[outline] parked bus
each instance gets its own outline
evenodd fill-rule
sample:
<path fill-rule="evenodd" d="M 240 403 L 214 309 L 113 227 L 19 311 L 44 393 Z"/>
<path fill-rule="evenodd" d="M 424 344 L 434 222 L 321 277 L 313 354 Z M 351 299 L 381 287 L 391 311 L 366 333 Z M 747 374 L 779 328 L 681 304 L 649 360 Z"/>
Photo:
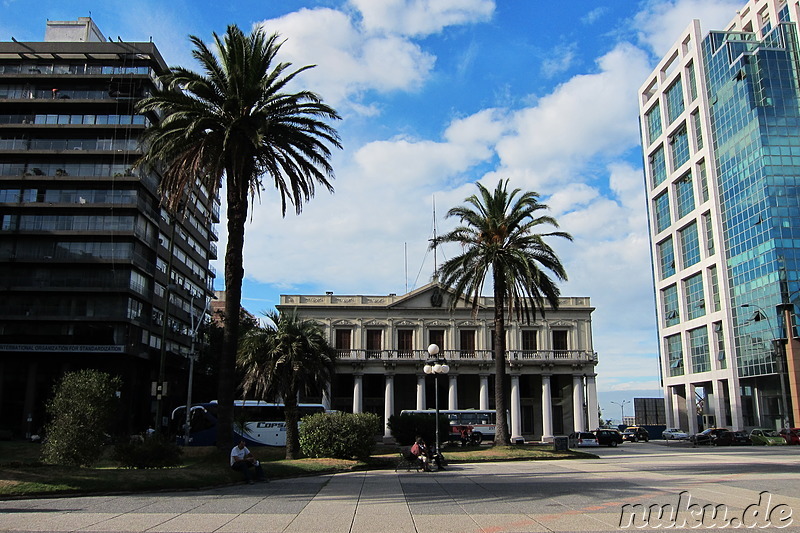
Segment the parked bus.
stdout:
<path fill-rule="evenodd" d="M 286 445 L 285 409 L 283 403 L 273 403 L 251 400 L 236 400 L 234 404 L 234 443 L 243 438 L 248 446 L 274 446 L 278 447 Z M 196 404 L 191 407 L 189 445 L 194 446 L 216 446 L 217 431 L 218 402 L 214 400 L 210 402 Z M 183 428 L 186 419 L 185 406 L 181 406 L 171 412 L 171 426 L 178 435 L 178 444 L 184 444 Z M 304 404 L 298 404 L 299 418 L 311 414 L 327 412 L 323 404 Z"/>
<path fill-rule="evenodd" d="M 465 409 L 463 410 L 440 410 L 439 413 L 446 416 L 449 419 L 451 428 L 449 439 L 455 441 L 460 440 L 460 433 L 453 428 L 457 426 L 471 426 L 473 435 L 478 443 L 484 440 L 494 440 L 496 432 L 496 411 L 492 410 L 485 410 Z M 422 413 L 435 415 L 436 411 L 432 409 L 426 410 L 402 410 L 401 414 L 409 414 Z"/>

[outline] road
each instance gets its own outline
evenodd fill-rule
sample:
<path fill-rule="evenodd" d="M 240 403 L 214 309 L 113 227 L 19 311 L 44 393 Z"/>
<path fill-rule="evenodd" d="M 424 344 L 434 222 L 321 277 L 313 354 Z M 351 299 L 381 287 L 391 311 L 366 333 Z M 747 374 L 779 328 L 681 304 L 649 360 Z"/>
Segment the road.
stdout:
<path fill-rule="evenodd" d="M 693 448 L 688 443 L 626 443 L 617 448 L 595 449 L 598 459 L 513 462 L 451 466 L 447 471 L 430 473 L 379 471 L 350 473 L 274 481 L 268 484 L 240 485 L 201 491 L 0 501 L 0 531 L 27 532 L 61 531 L 122 532 L 302 532 L 349 533 L 392 532 L 446 533 L 455 532 L 486 533 L 558 531 L 618 531 L 622 529 L 717 528 L 734 529 L 752 525 L 761 530 L 800 531 L 800 446 L 771 447 Z"/>

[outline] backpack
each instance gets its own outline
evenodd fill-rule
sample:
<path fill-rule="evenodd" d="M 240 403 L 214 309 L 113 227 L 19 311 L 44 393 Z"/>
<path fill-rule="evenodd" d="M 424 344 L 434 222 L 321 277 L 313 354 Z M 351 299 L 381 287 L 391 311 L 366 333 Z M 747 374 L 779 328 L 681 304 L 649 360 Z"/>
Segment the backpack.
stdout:
<path fill-rule="evenodd" d="M 417 443 L 415 443 L 411 448 L 410 452 L 415 456 L 419 456 L 421 454 L 421 450 L 419 444 Z"/>

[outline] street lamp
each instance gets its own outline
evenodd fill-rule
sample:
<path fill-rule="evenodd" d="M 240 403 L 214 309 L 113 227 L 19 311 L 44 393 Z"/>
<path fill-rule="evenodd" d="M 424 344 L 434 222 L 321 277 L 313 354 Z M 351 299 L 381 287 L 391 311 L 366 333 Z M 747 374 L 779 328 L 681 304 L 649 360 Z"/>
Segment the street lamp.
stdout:
<path fill-rule="evenodd" d="M 621 424 L 625 426 L 624 417 L 624 412 L 625 404 L 630 403 L 630 401 L 626 400 L 622 400 L 621 402 L 617 402 L 611 401 L 610 403 L 617 405 L 619 405 L 621 409 Z"/>
<path fill-rule="evenodd" d="M 435 451 L 434 458 L 437 462 L 440 461 L 439 454 L 440 443 L 439 428 L 439 394 L 438 379 L 440 374 L 447 374 L 449 371 L 449 367 L 443 357 L 437 357 L 440 351 L 439 345 L 434 344 L 430 344 L 427 350 L 431 359 L 424 365 L 423 370 L 425 374 L 433 374 L 435 383 Z"/>
<path fill-rule="evenodd" d="M 751 320 L 755 322 L 760 320 L 761 316 L 767 319 L 768 324 L 772 338 L 772 343 L 775 349 L 776 364 L 778 370 L 781 393 L 781 428 L 788 428 L 788 409 L 786 399 L 786 391 L 784 381 L 783 360 L 784 362 L 784 347 L 782 343 L 776 336 L 776 331 L 773 327 L 772 322 L 767 312 L 761 307 L 755 304 L 741 304 L 740 307 L 745 308 L 753 307 L 759 310 Z M 787 342 L 791 342 L 791 337 L 789 337 Z"/>

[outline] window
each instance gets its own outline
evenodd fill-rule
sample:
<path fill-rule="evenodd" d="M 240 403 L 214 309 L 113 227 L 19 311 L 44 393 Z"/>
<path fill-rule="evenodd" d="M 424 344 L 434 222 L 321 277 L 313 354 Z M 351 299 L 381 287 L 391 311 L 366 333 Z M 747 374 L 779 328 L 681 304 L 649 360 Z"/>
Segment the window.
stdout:
<path fill-rule="evenodd" d="M 708 338 L 707 327 L 705 326 L 688 331 L 692 365 L 692 373 L 698 373 L 710 371 L 710 362 Z"/>
<path fill-rule="evenodd" d="M 468 330 L 464 329 L 459 331 L 459 337 L 460 347 L 461 353 L 465 355 L 469 354 L 470 355 L 474 354 L 475 348 L 475 330 Z"/>
<path fill-rule="evenodd" d="M 690 101 L 694 101 L 697 97 L 697 89 L 696 76 L 694 66 L 692 61 L 686 66 L 686 73 L 688 78 L 689 84 Z"/>
<path fill-rule="evenodd" d="M 706 171 L 705 160 L 699 162 L 697 168 L 700 179 L 702 201 L 706 203 L 709 199 L 709 192 L 707 175 Z"/>
<path fill-rule="evenodd" d="M 398 352 L 406 354 L 411 354 L 413 347 L 413 330 L 407 329 L 400 329 L 397 332 Z"/>
<path fill-rule="evenodd" d="M 435 344 L 439 346 L 440 350 L 444 350 L 444 330 L 429 330 L 429 344 Z"/>
<path fill-rule="evenodd" d="M 349 351 L 351 348 L 351 329 L 335 329 L 335 349 Z"/>
<path fill-rule="evenodd" d="M 675 133 L 670 136 L 669 141 L 671 151 L 672 169 L 674 170 L 680 167 L 688 161 L 690 154 L 688 137 L 685 125 L 679 128 Z"/>
<path fill-rule="evenodd" d="M 682 84 L 681 80 L 679 77 L 665 92 L 665 99 L 666 97 L 668 123 L 672 123 L 685 109 L 684 102 Z"/>
<path fill-rule="evenodd" d="M 712 221 L 710 213 L 703 214 L 703 218 L 705 229 L 706 245 L 707 255 L 710 256 L 714 255 L 715 251 L 714 236 L 713 237 Z"/>
<path fill-rule="evenodd" d="M 727 360 L 726 356 L 722 322 L 715 322 L 712 326 L 713 335 L 715 340 L 715 349 L 717 362 L 720 369 L 727 369 Z"/>
<path fill-rule="evenodd" d="M 702 276 L 699 273 L 684 280 L 685 301 L 686 301 L 688 319 L 694 319 L 705 315 L 705 305 Z"/>
<path fill-rule="evenodd" d="M 563 351 L 568 350 L 567 333 L 569 333 L 565 330 L 554 330 L 552 333 L 553 349 L 557 351 Z"/>
<path fill-rule="evenodd" d="M 661 279 L 664 279 L 675 274 L 675 264 L 674 249 L 672 237 L 670 237 L 658 245 L 658 251 L 661 275 Z"/>
<path fill-rule="evenodd" d="M 665 158 L 663 146 L 659 146 L 649 157 L 650 172 L 653 184 L 653 188 L 664 182 L 667 176 Z"/>
<path fill-rule="evenodd" d="M 696 148 L 698 152 L 703 149 L 704 145 L 703 136 L 702 134 L 701 119 L 698 111 L 692 114 L 692 121 L 696 143 Z"/>
<path fill-rule="evenodd" d="M 716 266 L 709 267 L 709 277 L 711 282 L 711 286 L 713 302 L 713 311 L 720 311 L 721 307 L 720 295 L 719 291 L 718 280 L 718 276 Z"/>
<path fill-rule="evenodd" d="M 522 330 L 522 347 L 523 351 L 537 351 L 537 330 Z"/>
<path fill-rule="evenodd" d="M 671 221 L 669 198 L 667 192 L 665 192 L 654 198 L 654 207 L 656 231 L 659 233 L 670 227 Z"/>
<path fill-rule="evenodd" d="M 683 356 L 682 352 L 681 337 L 679 333 L 668 337 L 665 339 L 666 345 L 667 357 L 669 368 L 669 376 L 679 376 L 684 374 Z"/>
<path fill-rule="evenodd" d="M 672 326 L 678 324 L 680 321 L 678 305 L 678 294 L 676 285 L 672 285 L 662 290 L 662 296 L 663 310 L 666 326 Z"/>
<path fill-rule="evenodd" d="M 693 190 L 693 185 L 691 173 L 688 173 L 678 179 L 674 186 L 677 202 L 678 218 L 682 218 L 688 214 L 694 209 L 695 205 Z"/>
<path fill-rule="evenodd" d="M 660 106 L 658 102 L 646 114 L 646 119 L 648 138 L 648 142 L 651 143 L 662 133 L 662 124 L 660 110 Z"/>
<path fill-rule="evenodd" d="M 700 261 L 700 252 L 698 231 L 696 221 L 679 232 L 680 237 L 682 268 L 686 268 Z"/>
<path fill-rule="evenodd" d="M 376 329 L 367 329 L 366 334 L 367 345 L 366 347 L 368 355 L 376 355 L 382 348 L 382 330 Z"/>

